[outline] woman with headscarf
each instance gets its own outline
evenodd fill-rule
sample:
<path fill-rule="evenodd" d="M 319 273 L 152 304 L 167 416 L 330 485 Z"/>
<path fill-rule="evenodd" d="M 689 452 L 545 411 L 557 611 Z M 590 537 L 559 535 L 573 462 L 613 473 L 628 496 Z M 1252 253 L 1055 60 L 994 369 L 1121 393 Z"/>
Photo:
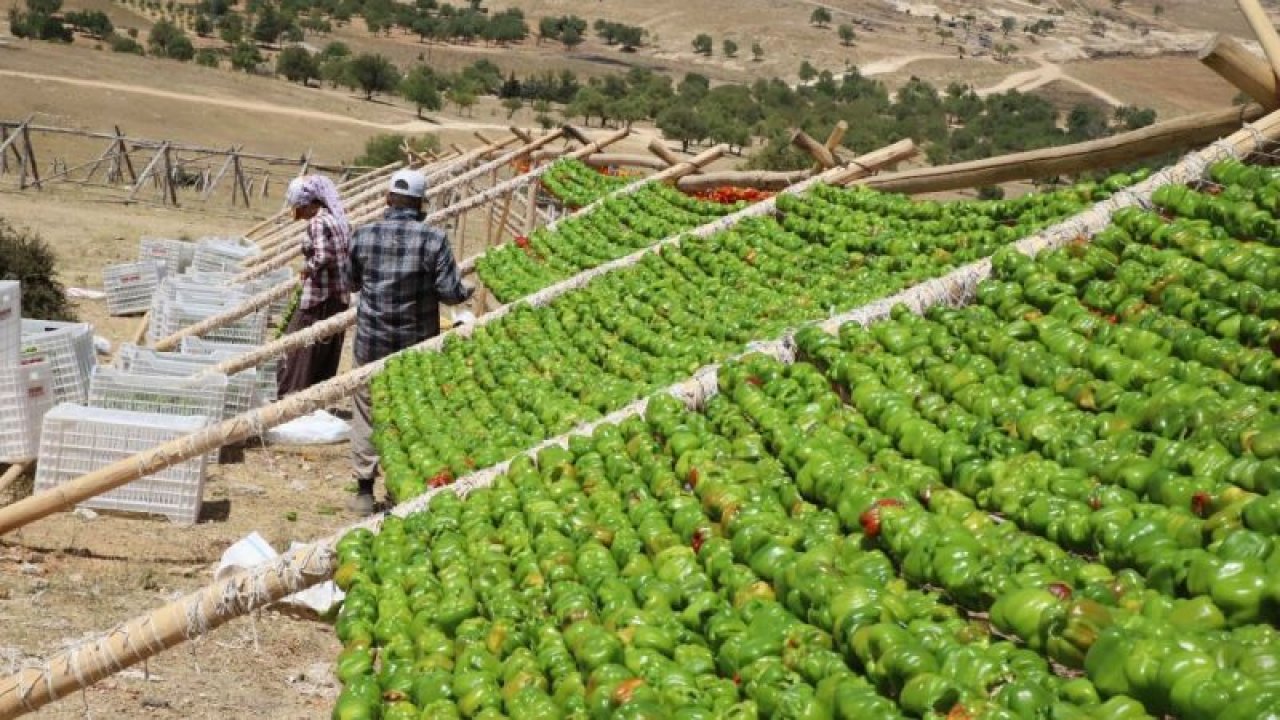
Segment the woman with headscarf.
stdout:
<path fill-rule="evenodd" d="M 292 208 L 294 219 L 308 221 L 302 244 L 303 262 L 301 298 L 285 332 L 292 333 L 347 310 L 349 302 L 348 271 L 351 229 L 336 187 L 326 176 L 310 175 L 293 179 L 287 189 L 286 202 Z M 334 377 L 338 369 L 344 337 L 340 333 L 289 353 L 280 365 L 277 379 L 279 396 L 283 397 Z"/>

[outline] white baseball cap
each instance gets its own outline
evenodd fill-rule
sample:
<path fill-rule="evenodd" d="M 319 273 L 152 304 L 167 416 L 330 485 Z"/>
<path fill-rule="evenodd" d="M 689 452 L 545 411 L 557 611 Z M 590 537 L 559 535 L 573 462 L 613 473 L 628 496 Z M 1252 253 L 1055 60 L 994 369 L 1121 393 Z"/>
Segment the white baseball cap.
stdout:
<path fill-rule="evenodd" d="M 390 178 L 389 191 L 392 193 L 413 198 L 424 198 L 427 182 L 425 176 L 420 172 L 414 170 L 402 169 L 394 173 Z"/>

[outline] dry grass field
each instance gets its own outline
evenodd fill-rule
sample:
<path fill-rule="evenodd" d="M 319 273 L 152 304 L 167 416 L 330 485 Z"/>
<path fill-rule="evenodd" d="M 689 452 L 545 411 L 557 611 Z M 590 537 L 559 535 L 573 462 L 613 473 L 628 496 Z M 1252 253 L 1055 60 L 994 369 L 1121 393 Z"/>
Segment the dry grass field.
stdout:
<path fill-rule="evenodd" d="M 311 44 L 338 38 L 359 51 L 382 52 L 404 66 L 422 60 L 447 71 L 484 58 L 521 73 L 566 67 L 586 76 L 643 67 L 671 73 L 701 72 L 720 82 L 793 75 L 803 59 L 836 72 L 852 64 L 896 87 L 915 75 L 944 86 L 952 81 L 992 89 L 1019 72 L 1033 89 L 1065 109 L 1079 102 L 1105 103 L 1100 92 L 1126 103 L 1154 106 L 1163 118 L 1229 104 L 1235 92 L 1187 54 L 1167 54 L 1193 46 L 1215 32 L 1248 34 L 1231 0 L 1162 0 L 1163 14 L 1156 18 L 1153 0 L 1131 0 L 1118 12 L 1105 0 L 985 1 L 831 0 L 833 27 L 810 26 L 808 16 L 820 3 L 803 0 L 601 0 L 587 5 L 560 0 L 489 0 L 492 7 L 518 6 L 531 18 L 570 13 L 642 25 L 650 31 L 651 46 L 627 55 L 592 38 L 573 52 L 531 41 L 514 48 L 427 46 L 401 33 L 372 39 L 357 22 Z M 348 469 L 344 447 L 291 450 L 252 445 L 211 470 L 203 521 L 188 529 L 137 517 L 56 515 L 0 540 L 0 672 L 17 668 L 209 582 L 213 565 L 226 547 L 255 529 L 277 548 L 328 534 L 350 521 L 344 510 Z M 68 47 L 21 41 L 0 42 L 0 120 L 34 117 L 45 124 L 104 131 L 117 124 L 129 134 L 296 157 L 310 148 L 320 162 L 349 162 L 377 132 L 437 132 L 446 143 L 475 145 L 474 130 L 496 133 L 510 123 L 498 103 L 486 98 L 466 118 L 444 111 L 423 122 L 400 100 L 366 101 L 344 90 L 305 88 L 276 79 L 101 51 L 82 39 Z M 272 610 L 231 625 L 33 714 L 37 718 L 121 717 L 270 719 L 327 717 L 336 688 L 330 666 L 338 647 L 328 624 Z M 99 288 L 103 265 L 132 259 L 142 235 L 192 236 L 242 232 L 277 207 L 278 195 L 248 211 L 214 203 L 165 208 L 152 204 L 124 205 L 73 189 L 57 188 L 42 192 L 0 191 L 0 216 L 38 231 L 58 252 L 61 279 L 71 287 Z M 1054 5 L 1067 11 L 1062 37 L 1020 48 L 1009 63 L 976 56 L 959 62 L 955 48 L 939 44 L 933 16 L 977 12 L 980 23 L 1039 17 Z M 131 336 L 137 319 L 106 317 L 101 302 L 81 301 L 78 308 L 99 334 L 117 343 Z M 67 0 L 67 8 L 104 9 L 118 27 L 135 27 L 144 37 L 153 20 L 111 0 Z M 74 160 L 98 153 L 102 144 L 41 138 L 41 152 Z M 852 49 L 840 46 L 833 26 L 855 20 L 866 23 Z M 700 31 L 715 37 L 716 52 L 710 59 L 694 55 L 689 42 Z M 1109 19 L 1108 38 L 1088 40 L 1083 30 L 1096 11 Z M 614 149 L 640 153 L 654 130 L 640 127 L 641 133 Z M 1121 50 L 1115 58 L 1087 59 L 1087 43 Z M 723 58 L 719 41 L 731 37 L 743 48 L 738 58 Z M 762 62 L 751 62 L 749 47 L 758 40 L 766 52 Z M 532 114 L 522 110 L 510 122 L 531 126 Z M 1129 28 L 1129 23 L 1154 29 L 1149 37 Z"/>

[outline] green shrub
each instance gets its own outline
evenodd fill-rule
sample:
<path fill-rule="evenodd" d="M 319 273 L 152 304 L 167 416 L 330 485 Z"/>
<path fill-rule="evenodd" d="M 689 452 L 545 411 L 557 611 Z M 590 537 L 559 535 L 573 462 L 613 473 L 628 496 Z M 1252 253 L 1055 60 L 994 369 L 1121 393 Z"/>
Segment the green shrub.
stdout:
<path fill-rule="evenodd" d="M 21 283 L 23 316 L 32 318 L 67 321 L 76 319 L 75 311 L 68 302 L 62 285 L 56 277 L 56 260 L 52 249 L 37 235 L 27 230 L 18 228 L 0 217 L 0 280 L 17 280 Z"/>

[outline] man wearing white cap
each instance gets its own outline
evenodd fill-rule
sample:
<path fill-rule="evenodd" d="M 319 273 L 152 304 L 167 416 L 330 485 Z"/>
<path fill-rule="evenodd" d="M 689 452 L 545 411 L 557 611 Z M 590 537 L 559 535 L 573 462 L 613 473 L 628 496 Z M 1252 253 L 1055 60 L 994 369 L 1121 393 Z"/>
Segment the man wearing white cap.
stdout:
<path fill-rule="evenodd" d="M 463 284 L 446 235 L 441 229 L 424 224 L 423 204 L 427 181 L 421 172 L 405 169 L 392 175 L 386 200 L 388 208 L 382 219 L 356 229 L 352 240 L 349 266 L 351 291 L 359 293 L 354 353 L 357 365 L 370 363 L 439 334 L 439 303 L 458 304 L 470 298 L 474 289 Z M 351 506 L 358 514 L 370 514 L 374 508 L 373 493 L 378 458 L 371 442 L 370 398 L 367 385 L 356 392 L 352 431 L 352 463 L 359 491 Z"/>

